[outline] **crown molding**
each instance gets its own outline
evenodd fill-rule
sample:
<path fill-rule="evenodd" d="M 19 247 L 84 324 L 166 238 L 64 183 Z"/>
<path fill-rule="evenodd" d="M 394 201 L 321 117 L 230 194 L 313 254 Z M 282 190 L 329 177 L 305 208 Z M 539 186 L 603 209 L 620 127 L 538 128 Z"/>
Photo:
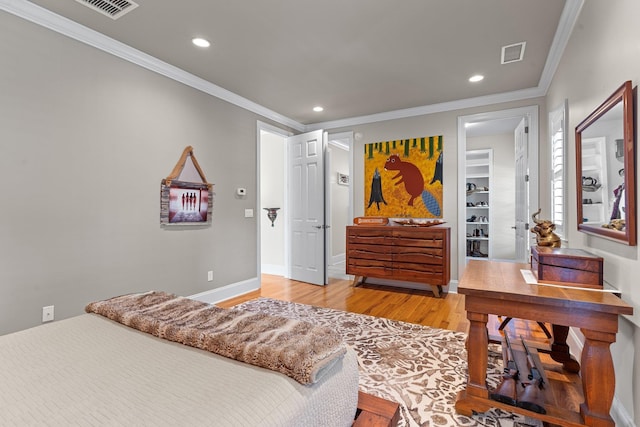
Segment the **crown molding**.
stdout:
<path fill-rule="evenodd" d="M 537 87 L 515 91 L 416 107 L 337 120 L 305 125 L 227 90 L 185 71 L 91 29 L 34 4 L 26 0 L 0 0 L 0 9 L 91 46 L 220 99 L 300 132 L 306 132 L 321 129 L 334 129 L 462 109 L 545 96 L 548 90 L 585 0 L 567 0 L 560 19 L 539 83 Z"/>
<path fill-rule="evenodd" d="M 567 0 L 559 21 L 557 29 L 539 82 L 538 87 L 543 89 L 545 96 L 550 86 L 553 78 L 574 28 L 585 0 Z"/>
<path fill-rule="evenodd" d="M 0 0 L 0 9 L 93 47 L 198 90 L 301 132 L 305 130 L 305 125 L 260 105 L 214 84 L 109 37 L 25 0 Z"/>
<path fill-rule="evenodd" d="M 537 87 L 521 90 L 472 98 L 441 103 L 368 115 L 332 121 L 311 124 L 306 126 L 306 131 L 321 129 L 333 129 L 384 121 L 389 120 L 393 120 L 418 116 L 463 109 L 489 105 L 534 98 L 544 96 L 544 92 L 540 88 Z"/>

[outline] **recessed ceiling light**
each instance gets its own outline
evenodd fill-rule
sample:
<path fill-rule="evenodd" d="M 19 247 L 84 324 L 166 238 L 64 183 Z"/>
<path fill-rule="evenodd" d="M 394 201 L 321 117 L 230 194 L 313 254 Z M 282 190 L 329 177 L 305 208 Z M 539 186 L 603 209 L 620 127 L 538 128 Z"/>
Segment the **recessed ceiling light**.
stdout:
<path fill-rule="evenodd" d="M 192 41 L 193 44 L 199 47 L 201 47 L 205 48 L 210 46 L 210 42 L 208 40 L 201 38 L 193 38 Z"/>
<path fill-rule="evenodd" d="M 323 107 L 319 106 L 315 106 L 313 109 L 314 112 L 321 112 L 325 109 Z"/>
<path fill-rule="evenodd" d="M 475 75 L 469 78 L 470 83 L 471 82 L 478 82 L 483 80 L 484 78 L 484 76 L 482 75 Z"/>

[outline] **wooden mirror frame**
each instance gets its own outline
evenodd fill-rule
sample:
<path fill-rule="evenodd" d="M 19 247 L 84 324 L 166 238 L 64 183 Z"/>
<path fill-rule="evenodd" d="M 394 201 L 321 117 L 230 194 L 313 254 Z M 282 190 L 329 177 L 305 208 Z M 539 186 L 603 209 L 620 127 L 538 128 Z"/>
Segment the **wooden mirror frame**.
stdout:
<path fill-rule="evenodd" d="M 575 132 L 576 154 L 577 220 L 578 230 L 590 234 L 597 235 L 632 246 L 636 246 L 636 188 L 635 165 L 636 154 L 635 149 L 634 114 L 634 99 L 631 81 L 627 81 L 614 92 L 610 97 L 577 126 Z M 624 183 L 625 217 L 626 225 L 622 231 L 606 228 L 600 225 L 588 224 L 584 223 L 583 206 L 583 187 L 582 178 L 583 174 L 582 161 L 582 133 L 605 114 L 620 103 L 622 104 L 623 112 Z"/>

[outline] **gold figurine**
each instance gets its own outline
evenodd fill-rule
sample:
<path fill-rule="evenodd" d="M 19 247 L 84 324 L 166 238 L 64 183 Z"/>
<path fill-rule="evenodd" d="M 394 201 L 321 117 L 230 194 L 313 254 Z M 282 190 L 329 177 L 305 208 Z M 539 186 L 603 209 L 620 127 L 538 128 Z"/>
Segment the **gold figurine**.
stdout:
<path fill-rule="evenodd" d="M 561 242 L 560 237 L 556 234 L 554 232 L 556 225 L 550 220 L 540 220 L 536 218 L 542 210 L 540 209 L 532 215 L 532 219 L 536 225 L 531 230 L 531 232 L 536 234 L 537 245 L 546 247 L 559 248 L 561 247 Z"/>

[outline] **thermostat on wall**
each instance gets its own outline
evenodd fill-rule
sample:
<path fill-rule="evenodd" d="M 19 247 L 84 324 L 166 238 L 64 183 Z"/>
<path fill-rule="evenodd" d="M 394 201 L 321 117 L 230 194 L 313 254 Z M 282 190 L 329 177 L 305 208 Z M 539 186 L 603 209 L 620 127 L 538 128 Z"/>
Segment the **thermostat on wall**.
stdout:
<path fill-rule="evenodd" d="M 237 195 L 240 196 L 245 196 L 246 194 L 246 189 L 244 188 L 237 188 Z"/>

